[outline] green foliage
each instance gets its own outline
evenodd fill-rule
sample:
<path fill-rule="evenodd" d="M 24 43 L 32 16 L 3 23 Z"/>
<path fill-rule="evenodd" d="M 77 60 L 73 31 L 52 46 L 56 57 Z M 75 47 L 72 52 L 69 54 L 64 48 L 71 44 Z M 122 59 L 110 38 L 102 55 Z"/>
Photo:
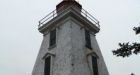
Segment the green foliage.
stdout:
<path fill-rule="evenodd" d="M 139 34 L 140 32 L 140 26 L 138 27 L 134 27 L 134 29 L 133 30 L 137 33 L 135 34 Z"/>
<path fill-rule="evenodd" d="M 135 75 L 133 72 L 131 75 Z"/>
<path fill-rule="evenodd" d="M 129 44 L 129 42 L 127 43 L 119 43 L 120 48 L 119 48 L 116 50 L 114 50 L 112 51 L 114 55 L 118 56 L 127 57 L 131 55 L 132 54 L 136 54 L 140 53 L 140 43 L 135 43 Z"/>
<path fill-rule="evenodd" d="M 113 55 L 124 57 L 128 57 L 133 54 L 137 54 L 140 53 L 140 43 L 134 42 L 136 43 L 129 44 L 129 42 L 125 43 L 119 43 L 119 47 L 121 47 L 117 49 L 112 51 L 113 53 Z M 140 26 L 138 27 L 134 27 L 134 29 L 132 30 L 134 30 L 136 34 L 140 34 Z"/>

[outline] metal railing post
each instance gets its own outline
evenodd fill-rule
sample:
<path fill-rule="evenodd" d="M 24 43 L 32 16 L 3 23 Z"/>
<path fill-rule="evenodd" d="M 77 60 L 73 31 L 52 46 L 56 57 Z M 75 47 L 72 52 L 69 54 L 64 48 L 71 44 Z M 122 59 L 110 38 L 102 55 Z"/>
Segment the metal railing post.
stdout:
<path fill-rule="evenodd" d="M 42 25 L 44 24 L 51 19 L 56 18 L 54 17 L 58 15 L 59 14 L 56 13 L 60 11 L 59 15 L 60 13 L 61 14 L 67 10 L 71 8 L 73 9 L 77 12 L 80 12 L 75 9 L 74 8 L 73 6 L 70 6 L 70 7 L 66 9 L 61 11 L 61 10 L 57 11 L 59 10 L 55 10 L 50 13 L 39 21 L 39 23 L 38 27 L 44 26 Z M 89 20 L 98 27 L 100 28 L 99 21 L 86 11 L 87 10 L 82 9 L 81 11 L 81 15 L 88 19 Z M 73 8 L 72 8 L 72 7 L 73 7 Z"/>

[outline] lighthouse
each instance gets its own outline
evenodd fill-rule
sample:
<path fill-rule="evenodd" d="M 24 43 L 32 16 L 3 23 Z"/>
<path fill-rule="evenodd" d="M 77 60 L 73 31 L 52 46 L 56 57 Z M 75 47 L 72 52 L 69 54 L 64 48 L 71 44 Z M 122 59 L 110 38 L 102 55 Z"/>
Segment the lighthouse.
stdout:
<path fill-rule="evenodd" d="M 39 21 L 39 25 L 38 28 L 39 32 L 43 34 L 43 40 L 33 69 L 32 74 L 33 75 L 109 75 L 108 71 L 101 52 L 97 42 L 95 34 L 96 35 L 100 30 L 100 28 L 99 21 L 90 14 L 85 10 L 83 9 L 81 4 L 74 0 L 62 0 L 57 6 L 56 4 L 56 9 Z"/>

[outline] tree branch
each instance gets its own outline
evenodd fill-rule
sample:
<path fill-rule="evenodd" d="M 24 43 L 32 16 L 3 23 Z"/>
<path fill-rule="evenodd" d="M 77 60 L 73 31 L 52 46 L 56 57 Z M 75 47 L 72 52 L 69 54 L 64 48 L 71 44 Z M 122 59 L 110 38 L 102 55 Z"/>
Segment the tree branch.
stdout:
<path fill-rule="evenodd" d="M 112 51 L 113 53 L 113 55 L 120 56 L 124 58 L 124 57 L 128 57 L 133 54 L 137 54 L 140 53 L 140 43 L 135 43 L 129 44 L 129 42 L 125 43 L 119 43 L 120 48 L 117 49 Z"/>
<path fill-rule="evenodd" d="M 138 27 L 134 27 L 133 30 L 134 30 L 136 34 L 140 34 L 140 26 Z"/>

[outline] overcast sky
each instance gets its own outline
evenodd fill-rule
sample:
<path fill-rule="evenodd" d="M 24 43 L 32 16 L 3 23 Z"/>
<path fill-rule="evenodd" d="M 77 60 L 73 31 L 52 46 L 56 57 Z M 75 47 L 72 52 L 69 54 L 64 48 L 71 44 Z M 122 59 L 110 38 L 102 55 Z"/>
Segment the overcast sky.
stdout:
<path fill-rule="evenodd" d="M 43 17 L 55 9 L 56 4 L 63 0 L 0 0 L 0 75 L 31 75 L 32 70 L 39 50 L 42 40 L 42 34 L 39 33 L 37 28 L 38 24 L 38 21 Z M 140 21 L 140 0 L 79 0 L 79 3 L 82 4 L 84 9 L 85 9 L 100 21 L 101 29 L 101 30 L 97 35 L 97 39 L 103 55 L 110 75 L 128 75 L 133 72 L 137 75 L 140 75 L 140 54 L 138 55 L 134 55 L 128 58 L 122 59 L 124 58 L 113 56 L 113 55 L 111 51 L 114 49 L 118 48 L 118 42 L 128 42 L 126 41 L 136 42 L 134 41 L 140 42 L 140 35 L 136 36 L 132 29 L 134 26 L 138 26 L 138 24 Z"/>

